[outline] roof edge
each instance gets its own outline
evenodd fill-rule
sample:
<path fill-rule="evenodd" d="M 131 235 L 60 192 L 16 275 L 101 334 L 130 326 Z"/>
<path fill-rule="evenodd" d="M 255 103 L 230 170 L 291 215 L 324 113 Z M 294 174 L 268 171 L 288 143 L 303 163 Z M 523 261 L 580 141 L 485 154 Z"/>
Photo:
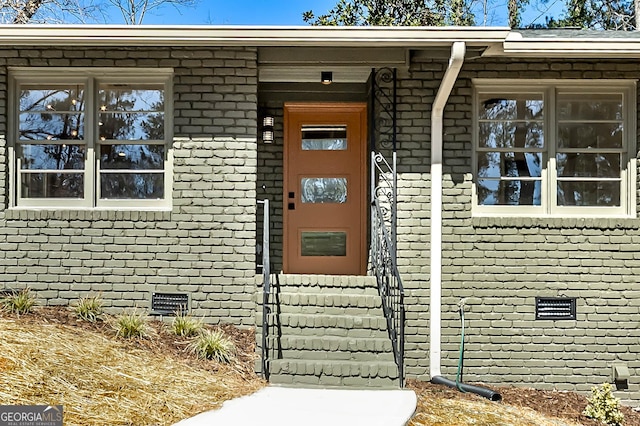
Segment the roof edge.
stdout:
<path fill-rule="evenodd" d="M 177 26 L 155 25 L 128 26 L 123 25 L 0 25 L 0 43 L 16 46 L 63 46 L 67 45 L 102 46 L 232 46 L 240 45 L 253 47 L 268 46 L 370 46 L 372 42 L 379 46 L 415 47 L 450 44 L 455 41 L 463 41 L 473 44 L 485 45 L 489 43 L 503 42 L 511 29 L 502 27 L 351 27 L 277 26 Z"/>

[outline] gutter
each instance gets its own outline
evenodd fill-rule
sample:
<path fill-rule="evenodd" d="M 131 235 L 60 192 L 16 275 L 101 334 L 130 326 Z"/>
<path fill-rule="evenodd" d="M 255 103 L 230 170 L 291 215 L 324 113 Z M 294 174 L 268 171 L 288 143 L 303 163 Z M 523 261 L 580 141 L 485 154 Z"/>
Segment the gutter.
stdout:
<path fill-rule="evenodd" d="M 430 235 L 430 347 L 429 361 L 431 378 L 441 375 L 441 297 L 442 283 L 441 279 L 442 259 L 442 183 L 443 175 L 442 171 L 443 145 L 443 116 L 445 107 L 464 61 L 466 46 L 464 42 L 456 42 L 452 44 L 450 60 L 433 103 L 431 118 L 431 212 Z"/>
<path fill-rule="evenodd" d="M 6 46 L 201 46 L 246 46 L 257 47 L 268 46 L 299 47 L 303 46 L 326 47 L 395 47 L 416 48 L 438 46 L 447 46 L 459 40 L 475 45 L 502 44 L 509 33 L 509 29 L 502 27 L 326 27 L 300 26 L 204 26 L 185 25 L 181 26 L 145 25 L 136 26 L 118 25 L 14 25 L 0 25 L 0 43 Z"/>
<path fill-rule="evenodd" d="M 573 57 L 586 58 L 637 58 L 640 54 L 640 37 L 623 37 L 614 35 L 596 36 L 589 34 L 571 37 L 554 35 L 549 36 L 526 37 L 514 30 L 505 39 L 501 49 L 497 49 L 497 45 L 493 45 L 487 52 L 487 56 L 500 55 L 498 56 L 518 57 L 569 58 Z"/>

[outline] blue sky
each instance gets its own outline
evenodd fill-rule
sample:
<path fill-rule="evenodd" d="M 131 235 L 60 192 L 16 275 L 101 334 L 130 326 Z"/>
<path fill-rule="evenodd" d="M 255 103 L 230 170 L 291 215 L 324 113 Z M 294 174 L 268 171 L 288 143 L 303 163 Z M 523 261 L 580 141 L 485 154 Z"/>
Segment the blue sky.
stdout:
<path fill-rule="evenodd" d="M 302 19 L 302 13 L 308 10 L 313 10 L 316 15 L 326 13 L 336 4 L 338 0 L 200 0 L 198 5 L 194 8 L 183 8 L 177 9 L 170 6 L 153 11 L 145 17 L 144 24 L 151 24 L 172 25 L 176 24 L 213 25 L 307 25 Z M 549 9 L 555 15 L 559 14 L 563 0 L 550 0 L 546 1 L 533 1 L 525 10 L 522 23 L 529 24 L 535 18 L 537 23 L 544 23 L 544 16 L 550 13 L 544 9 Z M 500 26 L 506 25 L 506 0 L 489 0 L 487 3 L 489 7 L 487 14 L 487 25 Z M 483 25 L 482 18 L 477 15 L 477 25 Z M 484 3 L 476 1 L 476 5 Z"/>
<path fill-rule="evenodd" d="M 176 8 L 169 7 L 145 17 L 144 24 L 202 24 L 225 25 L 306 25 L 302 19 L 302 13 L 310 9 L 317 13 L 326 13 L 338 0 L 201 0 L 196 8 L 180 9 L 180 14 Z"/>

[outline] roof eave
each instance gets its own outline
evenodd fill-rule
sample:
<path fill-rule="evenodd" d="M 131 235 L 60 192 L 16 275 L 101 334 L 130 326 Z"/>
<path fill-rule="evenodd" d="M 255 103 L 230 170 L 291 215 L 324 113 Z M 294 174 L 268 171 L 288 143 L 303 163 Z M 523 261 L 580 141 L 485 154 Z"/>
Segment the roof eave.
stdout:
<path fill-rule="evenodd" d="M 0 43 L 15 46 L 67 46 L 71 45 L 96 46 L 248 46 L 256 47 L 267 46 L 377 46 L 418 47 L 450 44 L 456 41 L 464 41 L 472 45 L 485 45 L 503 41 L 509 32 L 509 28 L 495 27 L 321 27 L 305 26 L 293 27 L 271 26 L 145 26 L 89 25 L 0 25 Z"/>
<path fill-rule="evenodd" d="M 497 56 L 522 57 L 585 58 L 635 58 L 640 57 L 640 38 L 625 38 L 585 37 L 577 38 L 553 37 L 524 38 L 518 32 L 512 32 L 507 36 L 500 50 L 494 49 L 486 54 Z"/>

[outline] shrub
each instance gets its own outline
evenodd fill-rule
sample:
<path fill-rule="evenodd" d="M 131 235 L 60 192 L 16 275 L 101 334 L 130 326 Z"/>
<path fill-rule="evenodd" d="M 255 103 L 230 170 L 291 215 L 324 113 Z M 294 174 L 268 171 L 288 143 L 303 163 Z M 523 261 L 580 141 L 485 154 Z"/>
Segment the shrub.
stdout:
<path fill-rule="evenodd" d="M 220 362 L 227 363 L 231 361 L 235 352 L 235 347 L 232 341 L 224 335 L 223 331 L 219 331 L 204 330 L 189 344 L 188 348 L 200 358 L 214 360 Z"/>
<path fill-rule="evenodd" d="M 77 305 L 74 308 L 74 312 L 77 317 L 83 320 L 90 322 L 96 322 L 102 320 L 103 309 L 103 303 L 102 299 L 98 296 L 93 296 L 91 297 L 84 297 L 79 300 Z"/>
<path fill-rule="evenodd" d="M 116 317 L 113 326 L 116 331 L 116 336 L 125 338 L 146 337 L 149 335 L 149 328 L 146 317 L 142 314 L 138 314 L 135 309 L 132 313 L 124 313 Z"/>
<path fill-rule="evenodd" d="M 171 332 L 176 335 L 179 336 L 189 337 L 197 335 L 202 329 L 202 320 L 197 320 L 182 312 L 177 312 L 171 323 Z"/>
<path fill-rule="evenodd" d="M 0 305 L 3 310 L 19 315 L 31 312 L 33 307 L 35 304 L 35 298 L 28 287 L 24 289 L 7 295 L 0 300 Z"/>
<path fill-rule="evenodd" d="M 614 396 L 612 392 L 612 386 L 608 383 L 603 383 L 600 388 L 596 387 L 593 387 L 591 396 L 588 400 L 588 404 L 583 413 L 586 416 L 609 426 L 621 426 L 624 420 L 624 416 L 620 409 L 620 400 Z"/>

